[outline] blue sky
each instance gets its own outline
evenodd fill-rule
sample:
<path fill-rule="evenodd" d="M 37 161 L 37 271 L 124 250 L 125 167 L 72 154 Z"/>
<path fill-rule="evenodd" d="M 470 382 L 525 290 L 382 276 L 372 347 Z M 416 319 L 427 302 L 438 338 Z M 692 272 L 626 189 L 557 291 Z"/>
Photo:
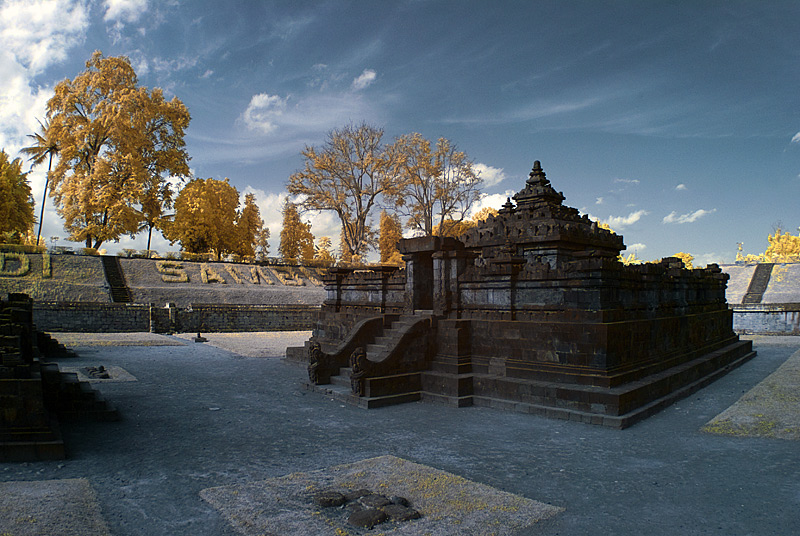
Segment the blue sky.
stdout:
<path fill-rule="evenodd" d="M 55 83 L 82 71 L 93 50 L 130 57 L 143 86 L 163 88 L 186 103 L 193 118 L 185 139 L 195 177 L 229 178 L 241 192 L 254 191 L 272 235 L 271 251 L 276 253 L 287 176 L 301 168 L 304 145 L 321 145 L 330 129 L 364 121 L 385 128 L 386 140 L 417 131 L 430 139 L 446 136 L 475 160 L 486 181 L 484 204 L 500 206 L 507 195 L 521 189 L 534 160 L 540 160 L 554 187 L 566 195 L 566 203 L 615 228 L 642 259 L 651 260 L 686 250 L 701 262 L 732 262 L 739 241 L 749 253 L 762 252 L 775 225 L 797 233 L 800 179 L 800 2 L 744 1 L 603 2 L 599 1 L 301 1 L 0 0 L 0 146 L 14 157 L 36 127 Z M 331 214 L 311 215 L 314 235 L 338 238 L 338 228 Z M 43 236 L 66 236 L 55 211 L 47 210 Z M 146 235 L 106 245 L 110 252 L 122 247 L 145 248 Z M 44 169 L 30 175 L 38 207 L 44 180 Z M 178 249 L 157 237 L 154 247 L 161 251 Z"/>

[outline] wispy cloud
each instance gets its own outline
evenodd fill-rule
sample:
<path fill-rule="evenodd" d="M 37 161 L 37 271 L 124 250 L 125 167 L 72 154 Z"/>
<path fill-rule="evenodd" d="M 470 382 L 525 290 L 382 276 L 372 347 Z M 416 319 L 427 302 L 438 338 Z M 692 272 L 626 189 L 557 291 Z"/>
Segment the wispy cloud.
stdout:
<path fill-rule="evenodd" d="M 598 205 L 600 205 L 604 203 L 604 197 L 597 197 L 596 200 L 595 204 Z"/>
<path fill-rule="evenodd" d="M 486 115 L 446 119 L 442 120 L 447 123 L 466 124 L 496 124 L 515 123 L 562 115 L 590 108 L 601 103 L 603 99 L 596 97 L 589 97 L 572 100 L 538 100 L 505 112 Z"/>
<path fill-rule="evenodd" d="M 370 104 L 358 95 L 348 91 L 341 93 L 315 93 L 305 96 L 289 95 L 285 97 L 263 93 L 254 95 L 240 117 L 240 121 L 250 131 L 265 134 L 274 134 L 279 131 L 285 136 L 304 136 L 312 133 L 317 134 L 353 121 L 369 120 L 375 115 Z"/>
<path fill-rule="evenodd" d="M 477 163 L 472 167 L 479 173 L 479 177 L 483 180 L 484 187 L 491 187 L 500 183 L 507 178 L 503 168 L 497 168 L 481 163 Z"/>
<path fill-rule="evenodd" d="M 361 90 L 367 87 L 373 83 L 376 79 L 377 75 L 376 71 L 369 69 L 365 69 L 359 76 L 354 79 L 352 84 L 352 88 L 357 91 Z"/>
<path fill-rule="evenodd" d="M 675 188 L 676 191 L 684 191 L 688 189 L 686 185 L 682 183 L 680 184 L 678 184 Z"/>
<path fill-rule="evenodd" d="M 673 211 L 662 219 L 664 224 L 677 224 L 692 223 L 700 218 L 713 213 L 717 211 L 714 209 L 708 210 L 700 209 L 690 213 L 678 215 L 676 211 Z"/>
<path fill-rule="evenodd" d="M 792 137 L 791 142 L 794 143 L 800 143 L 800 132 L 798 132 Z"/>
<path fill-rule="evenodd" d="M 612 181 L 615 183 L 619 183 L 636 185 L 640 184 L 640 180 L 636 179 L 630 179 L 616 178 Z"/>

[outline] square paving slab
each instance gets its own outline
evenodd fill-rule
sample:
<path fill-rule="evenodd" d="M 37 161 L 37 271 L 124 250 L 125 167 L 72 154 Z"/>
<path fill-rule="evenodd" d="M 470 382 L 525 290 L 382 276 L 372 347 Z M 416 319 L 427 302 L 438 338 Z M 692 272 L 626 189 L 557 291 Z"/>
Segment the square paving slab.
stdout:
<path fill-rule="evenodd" d="M 0 482 L 0 535 L 27 536 L 57 535 L 62 536 L 106 536 L 110 534 L 105 522 L 102 518 L 97 500 L 88 480 L 81 478 L 56 480 L 9 482 Z"/>
<path fill-rule="evenodd" d="M 564 509 L 506 492 L 424 465 L 388 455 L 320 470 L 297 473 L 252 483 L 203 489 L 200 496 L 215 507 L 239 533 L 246 535 L 282 535 L 293 534 L 338 535 L 372 534 L 474 536 L 483 535 L 510 536 L 560 512 Z M 341 507 L 323 508 L 314 503 L 314 496 L 324 490 L 353 491 L 367 489 L 381 495 L 405 497 L 421 515 L 419 519 L 403 522 L 387 521 L 369 530 L 349 525 Z"/>

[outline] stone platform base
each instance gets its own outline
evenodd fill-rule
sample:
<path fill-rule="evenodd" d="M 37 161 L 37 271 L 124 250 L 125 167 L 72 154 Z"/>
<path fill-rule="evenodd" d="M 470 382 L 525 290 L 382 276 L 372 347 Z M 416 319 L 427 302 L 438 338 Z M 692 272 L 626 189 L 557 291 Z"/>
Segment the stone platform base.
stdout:
<path fill-rule="evenodd" d="M 340 369 L 340 375 L 332 376 L 330 384 L 320 385 L 305 383 L 306 388 L 334 399 L 368 409 L 416 401 L 440 403 L 456 407 L 482 406 L 623 429 L 660 411 L 666 407 L 704 387 L 755 356 L 751 341 L 739 341 L 672 368 L 617 387 L 606 387 L 552 382 L 476 373 L 451 374 L 433 371 L 416 373 L 421 381 L 404 383 L 423 387 L 372 396 L 357 397 L 351 393 L 349 382 L 349 369 Z"/>
<path fill-rule="evenodd" d="M 57 424 L 53 422 L 48 430 L 42 435 L 47 437 L 40 439 L 32 439 L 28 438 L 17 440 L 13 439 L 4 441 L 0 440 L 0 462 L 20 462 L 43 461 L 62 460 L 66 458 L 66 454 L 64 442 Z"/>

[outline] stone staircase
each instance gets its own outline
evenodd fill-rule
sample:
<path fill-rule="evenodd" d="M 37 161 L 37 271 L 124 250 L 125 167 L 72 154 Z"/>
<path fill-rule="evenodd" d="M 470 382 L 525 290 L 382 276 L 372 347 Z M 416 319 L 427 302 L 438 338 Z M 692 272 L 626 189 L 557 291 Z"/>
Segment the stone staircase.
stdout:
<path fill-rule="evenodd" d="M 775 263 L 759 263 L 756 267 L 746 293 L 742 299 L 742 304 L 760 304 L 767 289 L 771 276 L 771 274 Z"/>
<path fill-rule="evenodd" d="M 114 256 L 104 255 L 101 258 L 105 274 L 106 280 L 109 286 L 111 299 L 115 303 L 130 303 L 132 299 L 129 288 L 128 288 L 122 271 L 120 265 L 118 257 Z"/>
<path fill-rule="evenodd" d="M 117 421 L 120 417 L 118 411 L 109 404 L 88 382 L 80 381 L 76 373 L 61 372 L 56 363 L 42 363 L 41 368 L 41 376 L 44 387 L 45 403 L 48 408 L 57 415 L 60 421 L 78 421 L 82 420 L 103 421 Z"/>
<path fill-rule="evenodd" d="M 365 378 L 364 396 L 353 395 L 351 383 L 352 368 L 340 366 L 338 374 L 330 376 L 330 384 L 320 385 L 306 384 L 309 388 L 337 400 L 366 408 L 374 408 L 421 400 L 421 376 L 424 371 L 418 370 L 383 375 L 379 374 Z M 379 369 L 381 364 L 392 358 L 406 333 L 421 321 L 430 321 L 432 317 L 431 311 L 419 311 L 415 314 L 401 316 L 374 336 L 371 341 L 365 345 L 367 359 Z"/>

